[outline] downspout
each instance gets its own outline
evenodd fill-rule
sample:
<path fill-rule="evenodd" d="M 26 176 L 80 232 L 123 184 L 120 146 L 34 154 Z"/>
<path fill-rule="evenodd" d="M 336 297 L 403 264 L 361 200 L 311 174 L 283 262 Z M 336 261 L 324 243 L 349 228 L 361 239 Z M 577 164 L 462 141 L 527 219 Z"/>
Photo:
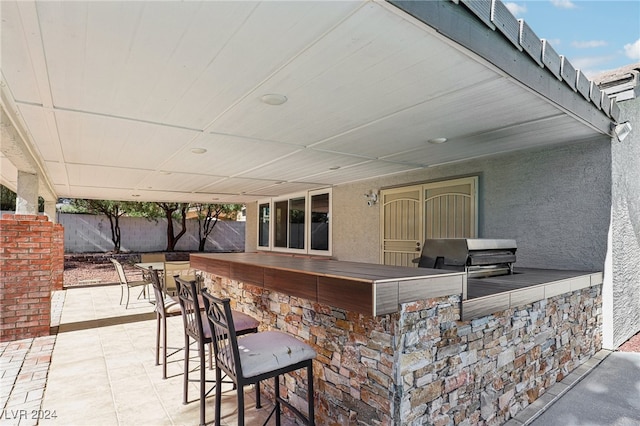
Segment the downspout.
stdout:
<path fill-rule="evenodd" d="M 611 203 L 610 210 L 610 220 L 607 241 L 607 250 L 604 263 L 603 283 L 602 294 L 602 311 L 603 318 L 602 325 L 603 349 L 615 350 L 614 339 L 614 335 L 613 298 L 613 240 L 612 236 L 613 232 L 613 203 Z"/>

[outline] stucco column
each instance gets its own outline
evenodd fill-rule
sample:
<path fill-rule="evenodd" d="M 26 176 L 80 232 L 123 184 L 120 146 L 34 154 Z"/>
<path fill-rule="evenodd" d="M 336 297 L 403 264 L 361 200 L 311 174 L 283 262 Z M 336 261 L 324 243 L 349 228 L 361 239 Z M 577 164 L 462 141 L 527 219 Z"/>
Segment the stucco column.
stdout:
<path fill-rule="evenodd" d="M 16 214 L 20 214 L 37 215 L 38 211 L 38 198 L 39 180 L 37 174 L 20 171 L 18 171 L 17 184 Z"/>
<path fill-rule="evenodd" d="M 45 200 L 44 207 L 44 211 L 48 217 L 51 222 L 56 223 L 57 223 L 57 218 L 56 203 L 55 201 L 51 201 Z"/>

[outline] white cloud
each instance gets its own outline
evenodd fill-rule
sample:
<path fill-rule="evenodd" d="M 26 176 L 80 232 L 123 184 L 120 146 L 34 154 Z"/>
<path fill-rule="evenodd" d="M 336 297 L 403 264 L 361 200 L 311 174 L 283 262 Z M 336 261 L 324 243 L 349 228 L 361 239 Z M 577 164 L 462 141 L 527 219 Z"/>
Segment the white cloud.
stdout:
<path fill-rule="evenodd" d="M 636 60 L 640 59 L 640 38 L 633 43 L 628 44 L 624 45 L 624 49 L 626 56 L 630 58 L 631 59 Z"/>
<path fill-rule="evenodd" d="M 510 12 L 515 16 L 518 17 L 526 13 L 527 9 L 525 5 L 521 5 L 517 3 L 511 2 L 506 2 L 505 5 Z"/>
<path fill-rule="evenodd" d="M 586 76 L 590 78 L 601 73 L 609 68 L 607 65 L 614 57 L 610 56 L 590 56 L 584 57 L 574 58 L 570 60 L 571 64 L 577 69 L 580 69 Z"/>
<path fill-rule="evenodd" d="M 571 43 L 572 46 L 579 49 L 592 48 L 607 46 L 607 42 L 602 40 L 591 40 L 589 41 L 575 41 Z"/>
<path fill-rule="evenodd" d="M 556 48 L 561 45 L 561 39 L 557 38 L 553 39 L 546 39 L 549 44 L 555 48 Z"/>
<path fill-rule="evenodd" d="M 553 5 L 554 6 L 558 8 L 565 9 L 572 9 L 577 7 L 575 3 L 574 3 L 570 0 L 550 0 Z"/>

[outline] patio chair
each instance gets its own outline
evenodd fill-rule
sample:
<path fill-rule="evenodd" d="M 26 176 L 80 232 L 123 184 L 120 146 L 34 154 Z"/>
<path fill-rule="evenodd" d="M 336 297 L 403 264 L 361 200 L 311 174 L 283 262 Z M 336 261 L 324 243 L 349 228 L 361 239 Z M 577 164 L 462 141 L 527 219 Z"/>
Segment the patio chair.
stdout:
<path fill-rule="evenodd" d="M 163 379 L 167 379 L 167 358 L 179 352 L 183 348 L 179 348 L 167 355 L 167 317 L 176 316 L 181 314 L 180 304 L 178 298 L 169 296 L 163 291 L 158 271 L 150 267 L 149 274 L 154 292 L 156 302 L 155 309 L 157 321 L 156 340 L 156 351 L 155 366 L 160 365 L 160 347 L 162 347 L 162 353 Z M 162 345 L 160 341 L 162 334 Z"/>
<path fill-rule="evenodd" d="M 175 275 L 179 275 L 186 279 L 195 278 L 195 271 L 191 269 L 189 261 L 173 261 L 169 262 L 164 262 L 164 286 L 165 292 L 174 294 L 177 293 L 177 289 L 174 277 Z"/>
<path fill-rule="evenodd" d="M 140 263 L 158 263 L 162 262 L 163 263 L 166 261 L 164 253 L 140 253 Z M 150 284 L 152 283 L 152 278 L 149 270 L 142 269 L 142 279 Z M 161 284 L 163 279 L 162 275 L 159 276 Z M 159 272 L 162 274 L 162 271 Z"/>
<path fill-rule="evenodd" d="M 206 382 L 213 382 L 205 380 L 205 345 L 212 345 L 212 336 L 210 326 L 205 314 L 201 309 L 202 298 L 198 297 L 196 280 L 186 280 L 176 275 L 174 279 L 176 283 L 179 301 L 181 308 L 184 326 L 185 349 L 184 354 L 183 404 L 188 404 L 188 383 L 193 380 L 189 380 L 189 358 L 190 338 L 197 342 L 200 363 L 199 367 L 200 373 L 199 377 L 200 403 L 200 424 L 205 425 L 205 398 L 213 388 L 206 392 L 205 388 Z M 229 316 L 234 324 L 234 329 L 238 334 L 257 333 L 259 322 L 250 316 L 243 313 L 230 311 Z M 219 390 L 221 381 L 217 380 L 215 385 Z M 259 386 L 256 386 L 257 398 L 259 398 Z M 219 420 L 215 423 L 220 425 Z"/>
<path fill-rule="evenodd" d="M 220 299 L 213 296 L 203 289 L 202 294 L 209 326 L 212 331 L 216 372 L 215 425 L 221 425 L 221 380 L 223 371 L 232 380 L 237 387 L 238 415 L 238 425 L 244 425 L 244 386 L 274 377 L 275 382 L 274 395 L 275 405 L 264 424 L 266 424 L 274 413 L 277 426 L 281 424 L 280 406 L 284 405 L 306 425 L 314 425 L 314 408 L 312 360 L 316 357 L 316 353 L 312 347 L 292 336 L 278 331 L 268 331 L 247 335 L 239 338 L 234 322 L 229 320 L 232 316 L 229 299 Z M 308 416 L 303 414 L 280 395 L 279 375 L 306 368 L 308 386 L 307 390 Z"/>
<path fill-rule="evenodd" d="M 140 255 L 142 264 L 143 263 L 162 262 L 166 262 L 165 254 L 163 253 L 141 253 Z"/>
<path fill-rule="evenodd" d="M 123 267 L 121 263 L 117 260 L 111 257 L 111 261 L 114 265 L 117 272 L 118 276 L 121 286 L 121 291 L 120 304 L 122 304 L 126 288 L 126 304 L 125 309 L 128 309 L 128 307 L 130 296 L 130 288 L 143 287 L 139 295 L 138 296 L 138 300 L 142 296 L 146 296 L 146 287 L 148 283 L 144 280 L 134 281 L 128 281 Z"/>

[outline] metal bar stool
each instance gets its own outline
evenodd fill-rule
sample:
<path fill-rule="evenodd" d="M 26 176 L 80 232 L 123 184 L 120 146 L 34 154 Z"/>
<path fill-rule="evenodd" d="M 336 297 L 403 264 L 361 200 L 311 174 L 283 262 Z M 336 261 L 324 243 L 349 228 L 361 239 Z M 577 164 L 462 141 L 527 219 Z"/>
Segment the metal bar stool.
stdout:
<path fill-rule="evenodd" d="M 205 425 L 205 398 L 213 388 L 206 392 L 205 387 L 206 382 L 213 382 L 205 380 L 205 345 L 210 345 L 213 340 L 210 326 L 205 314 L 201 308 L 202 299 L 197 292 L 197 280 L 186 280 L 176 275 L 174 278 L 176 283 L 179 301 L 181 308 L 184 325 L 185 337 L 183 404 L 188 404 L 189 362 L 190 338 L 197 342 L 200 364 L 200 373 L 199 377 L 200 391 L 200 424 Z M 250 316 L 239 312 L 234 311 L 228 315 L 240 334 L 257 333 L 259 322 Z M 259 402 L 259 386 L 256 381 L 257 398 Z M 220 388 L 220 382 L 215 381 L 214 387 Z"/>
<path fill-rule="evenodd" d="M 157 321 L 156 342 L 156 352 L 155 365 L 160 365 L 159 361 L 160 355 L 160 347 L 164 348 L 162 360 L 163 370 L 163 379 L 167 379 L 167 358 L 179 352 L 182 348 L 177 348 L 169 354 L 167 354 L 167 317 L 181 315 L 181 310 L 178 298 L 170 296 L 164 293 L 159 275 L 159 271 L 150 267 L 148 273 L 149 278 L 153 288 L 155 297 L 155 309 Z M 162 345 L 160 341 L 162 336 Z"/>
<path fill-rule="evenodd" d="M 314 425 L 314 404 L 312 360 L 316 357 L 316 352 L 312 347 L 292 336 L 278 331 L 267 331 L 238 337 L 229 298 L 220 299 L 213 296 L 203 289 L 202 293 L 206 315 L 213 337 L 214 354 L 216 367 L 216 377 L 215 424 L 219 426 L 221 418 L 221 380 L 223 371 L 237 386 L 238 414 L 238 425 L 244 425 L 244 386 L 271 378 L 275 378 L 275 405 L 264 424 L 266 424 L 274 413 L 277 426 L 281 425 L 281 405 L 285 406 L 307 425 Z M 279 376 L 300 369 L 307 369 L 307 383 L 308 415 L 305 415 L 280 396 Z"/>

